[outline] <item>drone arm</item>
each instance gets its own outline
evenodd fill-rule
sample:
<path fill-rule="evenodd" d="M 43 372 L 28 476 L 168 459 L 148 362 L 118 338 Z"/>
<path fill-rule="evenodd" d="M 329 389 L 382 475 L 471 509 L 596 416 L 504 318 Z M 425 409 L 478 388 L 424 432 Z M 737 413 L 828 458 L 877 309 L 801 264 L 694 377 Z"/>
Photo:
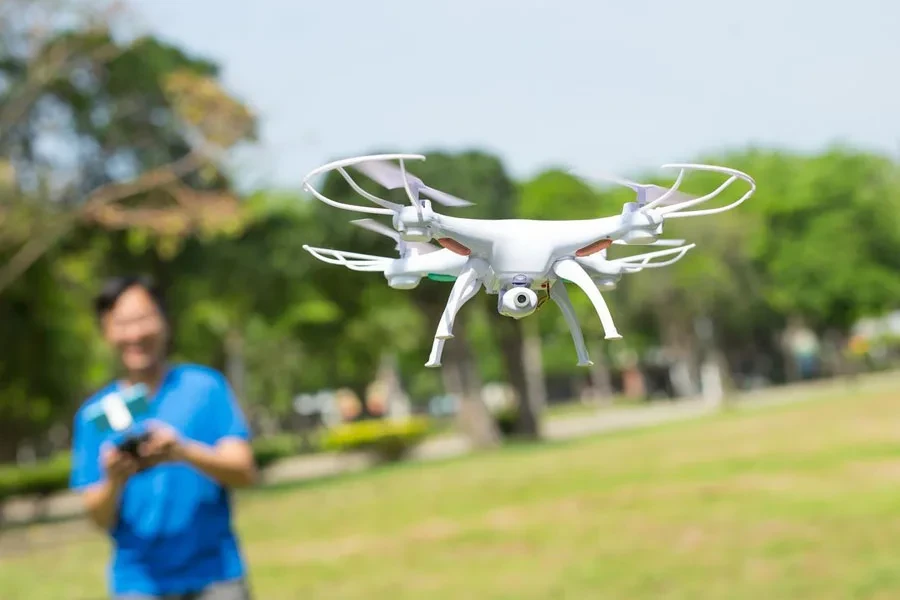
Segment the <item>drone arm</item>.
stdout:
<path fill-rule="evenodd" d="M 465 268 L 469 258 L 458 254 L 446 249 L 441 249 L 435 252 L 398 259 L 391 266 L 390 271 L 395 274 L 414 275 L 420 275 L 437 274 L 453 276 L 458 276 Z"/>
<path fill-rule="evenodd" d="M 577 366 L 589 366 L 593 365 L 586 347 L 582 331 L 564 283 L 563 281 L 558 281 L 550 287 L 549 294 L 552 300 L 557 304 L 570 331 L 575 347 L 578 360 Z"/>
<path fill-rule="evenodd" d="M 475 254 L 485 254 L 489 253 L 494 244 L 498 234 L 498 225 L 497 221 L 471 219 L 455 217 L 434 213 L 429 223 L 433 239 L 443 245 L 445 240 L 452 240 L 454 246 L 460 245 L 465 251 L 464 255 Z M 449 245 L 445 247 L 458 253 L 459 248 L 453 249 Z"/>
<path fill-rule="evenodd" d="M 622 339 L 617 330 L 608 307 L 599 290 L 593 282 L 588 274 L 579 263 L 571 259 L 564 259 L 554 264 L 553 269 L 558 277 L 570 281 L 582 289 L 590 299 L 596 310 L 603 326 L 605 334 L 605 339 Z"/>
<path fill-rule="evenodd" d="M 721 173 L 731 175 L 725 182 L 712 192 L 704 196 L 675 204 L 655 209 L 660 214 L 667 218 L 674 218 L 715 214 L 730 210 L 741 204 L 755 192 L 756 186 L 755 181 L 748 175 L 738 170 L 725 167 L 697 164 L 667 164 L 662 168 L 678 168 L 682 170 L 689 169 Z M 726 206 L 713 209 L 699 210 L 681 212 L 686 208 L 700 204 L 717 196 L 738 179 L 745 181 L 750 187 L 748 191 L 737 200 Z M 649 204 L 641 209 L 646 210 Z"/>

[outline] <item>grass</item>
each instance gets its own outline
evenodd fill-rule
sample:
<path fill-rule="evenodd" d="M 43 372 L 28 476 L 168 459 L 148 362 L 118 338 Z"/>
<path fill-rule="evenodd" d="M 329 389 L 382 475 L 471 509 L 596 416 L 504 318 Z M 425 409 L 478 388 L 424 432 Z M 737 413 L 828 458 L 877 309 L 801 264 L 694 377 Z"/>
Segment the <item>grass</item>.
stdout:
<path fill-rule="evenodd" d="M 875 599 L 900 597 L 900 511 L 899 392 L 858 393 L 751 411 L 739 410 L 700 420 L 540 447 L 519 447 L 433 464 L 407 464 L 324 482 L 252 491 L 239 496 L 238 519 L 259 599 L 364 599 L 622 599 Z M 104 597 L 105 541 L 95 533 L 52 550 L 37 551 L 0 561 L 0 598 L 85 600 Z"/>

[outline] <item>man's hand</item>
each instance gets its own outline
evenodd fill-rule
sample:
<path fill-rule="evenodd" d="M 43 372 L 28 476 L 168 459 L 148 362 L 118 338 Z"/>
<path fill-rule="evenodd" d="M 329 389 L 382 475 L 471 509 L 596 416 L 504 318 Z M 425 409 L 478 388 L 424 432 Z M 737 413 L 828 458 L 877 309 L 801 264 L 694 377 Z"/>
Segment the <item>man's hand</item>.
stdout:
<path fill-rule="evenodd" d="M 246 441 L 235 438 L 222 439 L 212 447 L 189 439 L 182 439 L 176 431 L 169 425 L 155 421 L 148 424 L 150 438 L 140 447 L 141 464 L 149 467 L 166 462 L 183 462 L 197 469 L 226 486 L 233 487 L 240 487 L 252 485 L 258 476 L 251 446 Z"/>
<path fill-rule="evenodd" d="M 149 467 L 165 462 L 172 462 L 184 460 L 184 445 L 178 434 L 172 427 L 160 422 L 154 422 L 149 425 L 149 439 L 140 445 L 139 452 L 142 465 Z"/>
<path fill-rule="evenodd" d="M 123 486 L 131 476 L 135 474 L 139 468 L 138 461 L 132 456 L 122 451 L 110 444 L 106 444 L 101 451 L 101 466 L 108 480 L 113 484 L 119 487 Z"/>
<path fill-rule="evenodd" d="M 119 498 L 127 482 L 139 469 L 139 461 L 129 454 L 120 450 L 110 443 L 106 443 L 101 449 L 100 458 L 100 466 L 105 476 L 104 480 L 84 490 L 83 496 L 89 517 L 97 525 L 106 530 L 112 529 L 117 519 Z"/>

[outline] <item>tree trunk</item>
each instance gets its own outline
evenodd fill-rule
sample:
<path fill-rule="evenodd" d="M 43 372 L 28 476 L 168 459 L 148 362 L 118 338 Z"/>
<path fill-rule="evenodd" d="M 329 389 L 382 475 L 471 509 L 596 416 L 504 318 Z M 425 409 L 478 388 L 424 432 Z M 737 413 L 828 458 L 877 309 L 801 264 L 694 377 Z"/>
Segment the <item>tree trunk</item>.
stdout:
<path fill-rule="evenodd" d="M 506 318 L 500 326 L 500 345 L 509 381 L 516 393 L 518 400 L 518 407 L 516 421 L 516 436 L 529 439 L 539 439 L 541 435 L 541 416 L 547 402 L 547 395 L 543 369 L 541 340 L 536 321 L 517 321 Z"/>
<path fill-rule="evenodd" d="M 590 371 L 590 377 L 591 385 L 595 398 L 610 400 L 614 393 L 609 365 L 606 359 L 604 348 L 600 342 L 594 342 L 591 346 L 590 352 L 594 364 Z"/>
<path fill-rule="evenodd" d="M 0 464 L 4 464 L 16 462 L 17 458 L 21 435 L 12 428 L 2 428 L 7 430 L 0 434 Z"/>
<path fill-rule="evenodd" d="M 482 384 L 479 372 L 465 332 L 465 326 L 461 319 L 454 324 L 454 338 L 446 342 L 443 353 L 441 370 L 445 392 L 458 398 L 459 404 L 457 417 L 461 429 L 476 448 L 489 448 L 498 446 L 501 441 L 501 435 L 494 419 L 484 402 L 481 393 Z"/>
<path fill-rule="evenodd" d="M 660 321 L 662 325 L 662 335 L 665 346 L 673 360 L 670 370 L 670 378 L 677 397 L 692 397 L 699 393 L 699 386 L 695 375 L 696 369 L 692 336 L 684 319 L 661 316 Z"/>
<path fill-rule="evenodd" d="M 226 364 L 226 377 L 230 383 L 236 396 L 240 401 L 244 401 L 245 363 L 243 349 L 243 339 L 241 333 L 233 329 L 226 334 L 225 344 Z"/>

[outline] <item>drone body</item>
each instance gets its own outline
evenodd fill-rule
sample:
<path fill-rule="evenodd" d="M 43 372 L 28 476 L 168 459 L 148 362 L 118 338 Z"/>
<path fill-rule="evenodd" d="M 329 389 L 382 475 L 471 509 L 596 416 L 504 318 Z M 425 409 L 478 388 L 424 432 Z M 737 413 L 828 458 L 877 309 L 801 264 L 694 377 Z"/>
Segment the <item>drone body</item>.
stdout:
<path fill-rule="evenodd" d="M 333 162 L 313 171 L 304 179 L 304 187 L 318 199 L 334 207 L 363 213 L 391 215 L 393 229 L 372 219 L 357 220 L 352 223 L 389 236 L 397 242 L 397 259 L 307 246 L 303 247 L 318 259 L 354 270 L 382 272 L 392 289 L 413 289 L 425 278 L 454 282 L 436 331 L 427 367 L 439 367 L 444 342 L 453 337 L 453 325 L 460 308 L 481 290 L 498 297 L 498 313 L 517 320 L 533 314 L 549 298 L 559 306 L 572 336 L 580 366 L 591 366 L 580 326 L 566 290 L 567 282 L 579 287 L 589 298 L 603 326 L 606 339 L 621 339 L 601 292 L 613 289 L 623 274 L 670 265 L 680 259 L 695 245 L 684 245 L 682 240 L 661 240 L 664 219 L 719 213 L 739 205 L 755 191 L 755 183 L 749 176 L 733 169 L 704 165 L 667 165 L 681 170 L 672 188 L 615 180 L 637 191 L 638 201 L 626 203 L 619 215 L 580 220 L 476 219 L 456 217 L 434 212 L 431 200 L 447 206 L 468 206 L 469 202 L 426 186 L 422 181 L 406 172 L 405 160 L 425 160 L 422 155 L 388 154 L 362 157 Z M 311 178 L 334 169 L 343 176 L 353 190 L 379 207 L 344 204 L 325 197 L 309 183 Z M 713 171 L 731 175 L 727 181 L 713 192 L 699 198 L 676 191 L 687 169 Z M 344 167 L 353 167 L 388 189 L 405 189 L 412 205 L 395 204 L 364 191 L 349 175 Z M 738 200 L 722 208 L 684 212 L 685 208 L 705 202 L 717 195 L 739 178 L 747 182 L 751 188 Z M 611 260 L 607 258 L 607 249 L 613 245 L 678 246 Z M 399 168 L 390 164 L 392 160 L 399 161 Z"/>

